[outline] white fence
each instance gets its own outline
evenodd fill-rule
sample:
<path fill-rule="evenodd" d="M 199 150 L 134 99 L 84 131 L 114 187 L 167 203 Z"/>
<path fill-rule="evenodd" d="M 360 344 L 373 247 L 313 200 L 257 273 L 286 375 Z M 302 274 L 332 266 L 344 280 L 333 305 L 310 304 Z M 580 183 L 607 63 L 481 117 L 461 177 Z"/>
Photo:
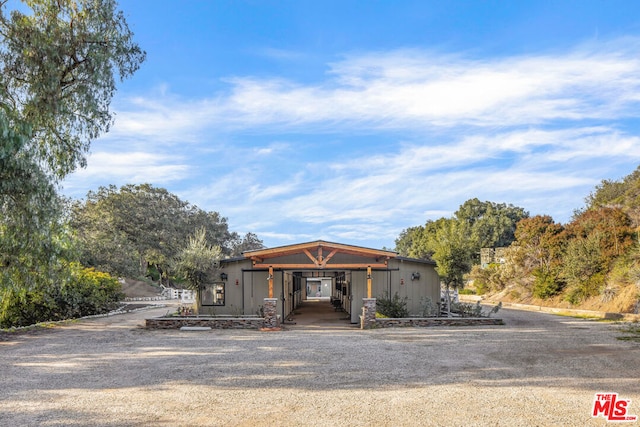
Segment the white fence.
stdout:
<path fill-rule="evenodd" d="M 191 290 L 183 289 L 168 288 L 163 286 L 162 294 L 165 298 L 170 299 L 180 299 L 182 303 L 189 304 L 195 302 L 195 291 Z"/>

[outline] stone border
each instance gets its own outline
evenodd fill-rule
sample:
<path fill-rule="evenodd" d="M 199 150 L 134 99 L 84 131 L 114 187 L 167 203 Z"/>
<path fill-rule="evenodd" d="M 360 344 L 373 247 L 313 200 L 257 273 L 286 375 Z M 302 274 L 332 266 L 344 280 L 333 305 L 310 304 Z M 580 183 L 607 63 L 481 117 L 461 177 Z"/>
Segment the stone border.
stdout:
<path fill-rule="evenodd" d="M 147 329 L 180 329 L 184 327 L 191 328 L 234 329 L 257 329 L 263 331 L 280 331 L 280 315 L 277 314 L 277 298 L 265 298 L 263 307 L 264 317 L 257 317 L 253 315 L 243 316 L 227 316 L 223 317 L 217 316 L 184 316 L 158 317 L 149 319 L 145 319 L 145 325 Z"/>
<path fill-rule="evenodd" d="M 145 319 L 145 327 L 148 329 L 179 329 L 183 327 L 207 327 L 213 329 L 262 329 L 264 326 L 264 318 L 258 317 L 157 317 Z"/>
<path fill-rule="evenodd" d="M 192 328 L 229 329 L 252 329 L 263 330 L 280 329 L 265 326 L 264 318 L 258 317 L 158 317 L 154 318 L 145 319 L 146 329 L 180 329 L 184 327 Z M 498 318 L 481 318 L 441 317 L 439 318 L 378 318 L 365 329 L 403 327 L 426 327 L 449 326 L 471 326 L 504 325 L 502 319 Z"/>
<path fill-rule="evenodd" d="M 263 322 L 263 327 L 266 329 L 271 329 L 276 330 L 280 329 L 280 317 L 277 313 L 277 306 L 278 298 L 264 298 L 263 311 L 264 315 Z"/>
<path fill-rule="evenodd" d="M 361 329 L 368 329 L 376 327 L 376 298 L 363 298 L 362 314 L 360 317 L 360 321 Z"/>
<path fill-rule="evenodd" d="M 376 298 L 363 298 L 362 314 L 360 317 L 361 325 L 361 329 L 385 328 L 398 327 L 423 327 L 446 326 L 465 326 L 488 325 L 502 325 L 505 323 L 499 318 L 494 318 L 484 317 L 480 318 L 462 317 L 444 317 L 422 318 L 413 317 L 405 318 L 376 318 Z"/>

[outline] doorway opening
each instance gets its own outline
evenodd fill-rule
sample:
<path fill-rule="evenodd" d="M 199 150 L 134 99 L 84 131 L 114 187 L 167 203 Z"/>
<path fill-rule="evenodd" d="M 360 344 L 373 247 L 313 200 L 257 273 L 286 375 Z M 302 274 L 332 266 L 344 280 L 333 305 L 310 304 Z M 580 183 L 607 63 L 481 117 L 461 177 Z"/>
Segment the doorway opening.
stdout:
<path fill-rule="evenodd" d="M 319 277 L 317 278 L 307 278 L 307 299 L 320 299 L 329 300 L 333 293 L 332 291 L 333 279 L 329 277 Z"/>
<path fill-rule="evenodd" d="M 292 291 L 289 295 L 291 309 L 286 319 L 285 324 L 301 326 L 318 327 L 339 327 L 351 326 L 351 299 L 349 281 L 350 283 L 351 271 L 333 271 L 314 270 L 310 271 L 297 271 L 285 273 L 291 277 Z"/>

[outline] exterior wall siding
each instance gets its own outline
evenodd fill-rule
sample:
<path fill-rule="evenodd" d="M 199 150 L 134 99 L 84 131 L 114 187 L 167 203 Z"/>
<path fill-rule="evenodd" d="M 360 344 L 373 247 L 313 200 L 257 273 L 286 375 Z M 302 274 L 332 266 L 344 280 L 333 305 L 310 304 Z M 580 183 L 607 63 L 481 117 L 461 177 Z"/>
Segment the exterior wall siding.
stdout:
<path fill-rule="evenodd" d="M 220 271 L 228 275 L 226 281 L 216 280 L 216 283 L 225 283 L 225 298 L 224 305 L 208 306 L 198 305 L 198 313 L 205 315 L 228 315 L 257 314 L 254 312 L 247 311 L 247 307 L 243 305 L 243 269 L 251 268 L 251 262 L 247 260 L 227 262 Z"/>
<path fill-rule="evenodd" d="M 408 298 L 408 309 L 411 315 L 420 315 L 422 311 L 421 302 L 428 296 L 435 305 L 440 298 L 439 280 L 434 265 L 417 260 L 401 258 L 391 258 L 388 263 L 389 270 L 372 270 L 372 298 L 378 298 L 387 293 L 392 296 L 397 292 L 399 296 Z M 225 304 L 220 306 L 198 306 L 198 313 L 205 315 L 225 315 L 232 316 L 260 314 L 265 300 L 268 296 L 268 271 L 264 269 L 252 270 L 252 260 L 240 259 L 223 261 L 221 271 L 227 275 L 225 282 Z M 285 320 L 299 304 L 306 299 L 306 279 L 301 277 L 301 289 L 295 292 L 293 272 L 296 268 L 289 271 L 274 271 L 273 284 L 273 297 L 277 299 L 276 311 Z M 351 270 L 345 269 L 348 291 L 342 295 L 342 305 L 350 316 L 352 323 L 359 323 L 362 312 L 362 299 L 367 297 L 367 286 L 366 269 Z M 328 264 L 327 270 L 333 272 L 331 264 L 375 263 L 375 259 L 349 254 L 337 253 Z M 308 263 L 309 259 L 304 253 L 275 258 L 269 261 L 274 264 L 287 263 Z M 411 273 L 419 273 L 420 279 L 411 280 Z M 331 283 L 332 296 L 335 290 L 335 278 Z"/>
<path fill-rule="evenodd" d="M 407 297 L 407 309 L 411 315 L 420 315 L 423 310 L 423 303 L 427 297 L 431 299 L 435 311 L 440 298 L 440 281 L 434 266 L 426 263 L 401 259 L 389 261 L 389 271 L 372 271 L 372 298 L 378 298 L 387 294 L 392 297 L 397 292 L 401 298 Z M 351 323 L 359 323 L 362 312 L 362 299 L 367 297 L 367 288 L 366 271 L 352 271 L 353 285 L 353 297 L 351 315 Z M 411 280 L 411 275 L 416 272 L 420 274 L 419 279 Z"/>

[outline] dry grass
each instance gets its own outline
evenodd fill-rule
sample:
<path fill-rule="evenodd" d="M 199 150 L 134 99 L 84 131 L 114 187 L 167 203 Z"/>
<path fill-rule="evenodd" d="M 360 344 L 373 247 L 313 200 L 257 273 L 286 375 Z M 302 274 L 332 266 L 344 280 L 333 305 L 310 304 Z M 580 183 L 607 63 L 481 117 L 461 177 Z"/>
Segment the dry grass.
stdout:
<path fill-rule="evenodd" d="M 594 296 L 578 304 L 574 305 L 564 300 L 564 295 L 559 295 L 555 297 L 546 299 L 534 298 L 526 288 L 519 286 L 512 286 L 497 294 L 491 296 L 486 299 L 493 301 L 500 301 L 548 307 L 572 309 L 577 309 L 598 311 L 614 313 L 633 313 L 640 295 L 640 291 L 636 285 L 632 284 L 614 286 L 615 292 L 613 297 L 607 300 L 601 295 Z"/>

